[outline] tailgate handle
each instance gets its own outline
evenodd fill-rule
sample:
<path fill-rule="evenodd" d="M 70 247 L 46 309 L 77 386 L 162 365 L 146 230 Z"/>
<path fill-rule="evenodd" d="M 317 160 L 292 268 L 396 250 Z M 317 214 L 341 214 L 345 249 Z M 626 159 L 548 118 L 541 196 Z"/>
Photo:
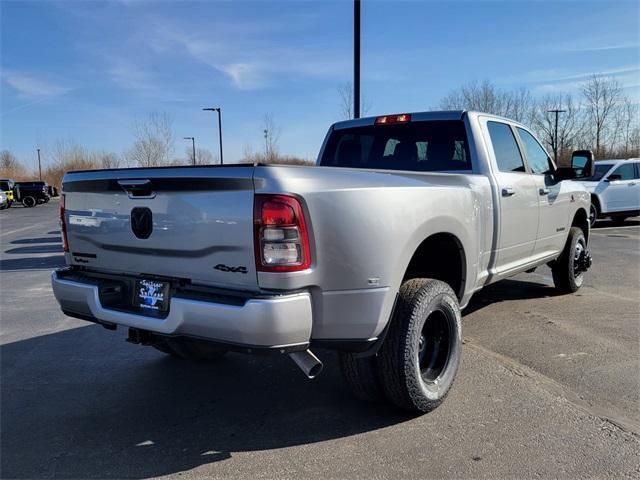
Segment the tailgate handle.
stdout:
<path fill-rule="evenodd" d="M 152 198 L 156 196 L 152 189 L 152 184 L 150 180 L 146 179 L 132 179 L 130 180 L 118 180 L 118 184 L 124 191 L 128 193 L 129 197 L 142 198 Z"/>

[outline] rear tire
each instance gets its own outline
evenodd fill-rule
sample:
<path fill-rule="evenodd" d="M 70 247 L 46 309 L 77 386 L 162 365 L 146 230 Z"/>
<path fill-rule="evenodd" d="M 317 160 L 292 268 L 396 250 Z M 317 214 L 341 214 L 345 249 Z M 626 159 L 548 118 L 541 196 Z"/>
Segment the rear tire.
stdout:
<path fill-rule="evenodd" d="M 574 293 L 582 286 L 584 279 L 583 272 L 577 270 L 576 263 L 581 252 L 586 250 L 587 246 L 585 237 L 583 231 L 578 227 L 571 227 L 563 254 L 552 264 L 552 275 L 555 287 L 561 293 Z"/>
<path fill-rule="evenodd" d="M 217 347 L 216 347 L 205 341 L 186 337 L 178 337 L 176 338 L 167 338 L 166 343 L 167 347 L 181 357 L 189 360 L 201 362 L 209 362 L 218 360 L 226 354 L 227 350 Z"/>
<path fill-rule="evenodd" d="M 362 400 L 374 402 L 384 400 L 384 396 L 378 376 L 377 361 L 375 356 L 358 357 L 354 354 L 341 352 L 339 355 L 339 363 L 342 374 L 346 382 L 355 396 Z"/>
<path fill-rule="evenodd" d="M 387 399 L 395 405 L 408 411 L 423 413 L 431 411 L 441 404 L 449 392 L 458 369 L 461 354 L 462 334 L 460 309 L 457 298 L 449 285 L 439 280 L 419 278 L 406 281 L 401 287 L 396 306 L 388 333 L 377 357 L 377 363 L 381 387 Z"/>
<path fill-rule="evenodd" d="M 27 196 L 22 199 L 22 203 L 24 207 L 29 208 L 35 207 L 37 203 L 35 197 L 31 196 Z"/>

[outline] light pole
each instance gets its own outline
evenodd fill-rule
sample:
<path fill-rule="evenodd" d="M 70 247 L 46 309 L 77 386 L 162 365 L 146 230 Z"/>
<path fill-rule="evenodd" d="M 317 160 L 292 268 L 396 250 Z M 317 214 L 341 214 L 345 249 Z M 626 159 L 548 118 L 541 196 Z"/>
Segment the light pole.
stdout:
<path fill-rule="evenodd" d="M 223 162 L 223 154 L 222 135 L 221 114 L 221 108 L 219 107 L 212 107 L 210 108 L 205 108 L 202 110 L 207 111 L 215 111 L 218 113 L 219 127 L 219 140 L 220 158 L 220 162 L 222 166 Z"/>
<path fill-rule="evenodd" d="M 360 24 L 361 0 L 354 0 L 354 96 L 354 118 L 360 118 Z"/>
<path fill-rule="evenodd" d="M 559 113 L 563 113 L 567 111 L 566 110 L 556 109 L 551 109 L 553 110 L 548 110 L 548 113 L 555 113 L 555 131 L 553 144 L 554 156 L 554 161 L 557 166 L 558 141 L 558 119 Z"/>
<path fill-rule="evenodd" d="M 268 131 L 269 130 L 265 129 L 262 131 L 264 132 L 265 144 L 265 158 L 267 158 L 267 160 L 269 156 L 268 137 Z"/>
<path fill-rule="evenodd" d="M 40 150 L 40 148 L 38 148 L 37 151 L 38 160 L 39 174 L 39 180 L 42 181 L 41 163 Z"/>
<path fill-rule="evenodd" d="M 193 141 L 192 142 L 192 152 L 193 156 L 192 157 L 193 161 L 193 165 L 196 165 L 196 158 L 195 141 L 195 137 L 183 137 L 184 139 Z"/>

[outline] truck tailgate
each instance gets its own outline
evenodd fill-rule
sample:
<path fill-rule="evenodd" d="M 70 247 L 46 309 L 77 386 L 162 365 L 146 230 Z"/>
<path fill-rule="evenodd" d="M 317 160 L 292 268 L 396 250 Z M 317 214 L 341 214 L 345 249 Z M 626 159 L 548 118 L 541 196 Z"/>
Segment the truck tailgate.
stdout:
<path fill-rule="evenodd" d="M 253 165 L 216 167 L 182 167 L 72 172 L 64 177 L 65 210 L 69 251 L 66 258 L 69 264 L 110 272 L 180 278 L 207 285 L 257 290 L 253 240 L 253 202 L 254 198 Z"/>

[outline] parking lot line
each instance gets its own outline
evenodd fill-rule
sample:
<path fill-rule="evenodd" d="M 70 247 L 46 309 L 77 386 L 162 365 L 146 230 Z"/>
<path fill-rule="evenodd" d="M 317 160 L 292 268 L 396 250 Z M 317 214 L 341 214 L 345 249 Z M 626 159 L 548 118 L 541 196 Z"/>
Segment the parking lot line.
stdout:
<path fill-rule="evenodd" d="M 628 226 L 620 226 L 606 227 L 592 228 L 591 231 L 592 233 L 596 233 L 601 230 L 620 229 L 625 229 L 640 228 L 640 225 L 632 225 Z"/>
<path fill-rule="evenodd" d="M 0 237 L 2 237 L 16 233 L 42 227 L 42 223 L 37 225 L 33 225 L 25 227 L 22 228 L 0 233 Z"/>

